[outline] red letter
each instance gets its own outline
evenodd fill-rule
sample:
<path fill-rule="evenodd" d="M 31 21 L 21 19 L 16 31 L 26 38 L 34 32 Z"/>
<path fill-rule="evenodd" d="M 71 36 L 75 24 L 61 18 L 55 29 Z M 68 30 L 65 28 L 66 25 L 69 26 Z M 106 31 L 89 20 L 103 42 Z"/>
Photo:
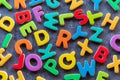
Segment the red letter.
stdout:
<path fill-rule="evenodd" d="M 16 12 L 15 15 L 16 22 L 19 24 L 24 24 L 22 23 L 28 22 L 32 20 L 32 18 L 30 10 L 26 10 L 21 12 Z"/>
<path fill-rule="evenodd" d="M 20 54 L 18 61 L 18 64 L 14 64 L 13 67 L 15 69 L 22 69 L 24 67 L 24 63 L 25 55 L 24 54 Z"/>
<path fill-rule="evenodd" d="M 107 56 L 109 55 L 109 51 L 106 47 L 102 46 L 99 46 L 99 47 L 95 54 L 93 58 L 95 58 L 93 59 L 100 63 L 105 63 L 106 61 Z"/>
<path fill-rule="evenodd" d="M 88 17 L 84 14 L 82 14 L 83 10 L 81 9 L 79 9 L 74 12 L 74 16 L 75 18 L 80 20 L 79 23 L 81 25 L 83 25 L 87 23 L 88 21 Z"/>

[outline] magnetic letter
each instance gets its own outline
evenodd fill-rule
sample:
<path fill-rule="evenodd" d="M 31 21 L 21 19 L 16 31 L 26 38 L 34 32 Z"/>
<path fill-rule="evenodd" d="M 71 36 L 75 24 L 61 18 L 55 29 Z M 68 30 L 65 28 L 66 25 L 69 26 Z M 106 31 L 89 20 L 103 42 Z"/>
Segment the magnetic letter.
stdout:
<path fill-rule="evenodd" d="M 23 23 L 28 22 L 32 20 L 32 16 L 30 10 L 24 10 L 26 11 L 16 12 L 15 14 L 15 18 L 17 23 L 20 24 L 25 24 Z"/>
<path fill-rule="evenodd" d="M 92 0 L 92 1 L 94 4 L 94 11 L 98 11 L 99 10 L 99 6 L 102 1 L 103 0 Z"/>
<path fill-rule="evenodd" d="M 92 13 L 89 9 L 87 12 L 87 15 L 89 19 L 90 24 L 93 25 L 95 24 L 95 21 L 94 20 L 102 17 L 103 15 L 103 13 L 101 12 L 93 14 Z"/>
<path fill-rule="evenodd" d="M 55 26 L 54 25 L 54 24 L 58 24 L 58 20 L 54 19 L 54 17 L 56 17 L 60 14 L 58 12 L 54 12 L 52 13 L 48 13 L 43 16 L 49 21 L 44 22 L 44 26 L 52 30 L 57 31 L 59 29 Z"/>
<path fill-rule="evenodd" d="M 42 46 L 48 43 L 50 39 L 48 32 L 44 30 L 41 30 L 34 32 L 34 37 L 36 42 L 38 46 Z M 45 35 L 44 36 L 44 39 L 42 41 L 39 36 L 41 34 Z"/>
<path fill-rule="evenodd" d="M 120 2 L 120 0 L 107 0 L 108 4 L 116 11 L 120 10 L 119 6 Z"/>
<path fill-rule="evenodd" d="M 74 40 L 78 38 L 79 37 L 87 37 L 88 33 L 87 32 L 83 32 L 82 29 L 83 28 L 79 25 L 78 27 L 77 25 L 77 31 L 74 35 L 73 33 L 72 39 Z"/>
<path fill-rule="evenodd" d="M 70 10 L 73 10 L 79 7 L 84 4 L 84 1 L 82 0 L 77 1 L 79 0 L 65 0 L 65 3 L 70 3 L 71 1 Z"/>
<path fill-rule="evenodd" d="M 24 65 L 25 54 L 20 54 L 18 61 L 18 64 L 14 64 L 13 67 L 15 69 L 21 69 L 25 66 Z"/>
<path fill-rule="evenodd" d="M 8 74 L 4 71 L 0 71 L 0 76 L 2 77 L 1 80 L 7 80 L 8 78 Z"/>
<path fill-rule="evenodd" d="M 95 58 L 93 59 L 100 63 L 105 63 L 108 55 L 109 55 L 109 51 L 106 47 L 102 46 L 99 46 L 93 58 Z"/>
<path fill-rule="evenodd" d="M 74 17 L 74 14 L 72 13 L 63 13 L 65 14 L 60 14 L 59 17 L 59 21 L 61 26 L 64 26 L 65 24 L 65 19 L 69 19 Z"/>
<path fill-rule="evenodd" d="M 26 8 L 26 4 L 25 1 L 27 0 L 14 0 L 14 7 L 15 9 L 19 9 L 20 4 L 22 8 Z"/>
<path fill-rule="evenodd" d="M 36 71 L 40 70 L 40 69 L 42 66 L 42 61 L 40 57 L 36 54 L 30 54 L 26 57 L 25 64 L 28 70 L 32 71 Z M 31 59 L 32 59 L 36 60 L 37 64 L 34 66 L 32 66 L 31 62 L 30 64 Z"/>
<path fill-rule="evenodd" d="M 27 36 L 27 32 L 29 33 L 32 33 L 32 30 L 34 30 L 34 31 L 37 30 L 37 28 L 35 24 L 33 21 L 31 21 L 22 26 L 19 28 L 20 29 L 20 31 L 23 37 L 26 37 Z M 33 29 L 31 30 L 31 29 Z M 26 31 L 28 31 L 26 32 Z"/>
<path fill-rule="evenodd" d="M 91 61 L 91 65 L 90 67 L 88 61 L 85 60 L 84 65 L 84 67 L 81 66 L 83 65 L 79 62 L 77 62 L 77 66 L 82 77 L 85 78 L 87 76 L 87 72 L 89 72 L 90 76 L 94 76 L 95 74 L 95 70 L 96 64 L 95 60 L 93 60 Z"/>
<path fill-rule="evenodd" d="M 9 32 L 11 32 L 13 29 L 15 25 L 15 24 L 14 20 L 10 17 L 8 16 L 3 17 L 0 21 L 0 28 L 1 28 L 6 31 Z M 3 22 L 8 21 L 9 22 L 9 26 L 5 25 L 5 23 Z"/>
<path fill-rule="evenodd" d="M 91 30 L 96 31 L 96 33 L 92 35 L 89 39 L 91 41 L 98 43 L 102 43 L 104 41 L 100 38 L 97 37 L 103 32 L 103 29 L 102 28 L 98 28 L 98 27 L 93 26 L 92 25 Z"/>
<path fill-rule="evenodd" d="M 110 19 L 111 15 L 110 13 L 107 13 L 101 25 L 102 26 L 104 27 L 107 23 L 110 23 L 111 24 L 109 28 L 112 32 L 116 27 L 119 20 L 119 17 L 117 16 L 113 19 L 115 20 L 112 20 Z"/>
<path fill-rule="evenodd" d="M 106 80 L 109 76 L 109 74 L 105 72 L 101 71 L 100 72 L 99 70 L 98 75 L 96 80 L 104 80 L 104 77 Z"/>
<path fill-rule="evenodd" d="M 37 22 L 41 22 L 41 16 L 45 15 L 44 14 L 44 12 L 40 10 L 42 10 L 42 7 L 41 6 L 37 6 L 32 9 L 32 10 L 37 21 Z"/>
<path fill-rule="evenodd" d="M 55 9 L 60 6 L 60 2 L 57 0 L 46 0 L 46 2 L 47 6 L 48 6 L 53 9 Z"/>
<path fill-rule="evenodd" d="M 110 43 L 111 47 L 116 51 L 120 52 L 120 46 L 117 45 L 116 41 L 119 40 L 120 40 L 120 34 L 117 34 L 115 35 L 111 38 Z"/>
<path fill-rule="evenodd" d="M 5 38 L 2 43 L 2 48 L 7 48 L 12 38 L 12 34 L 10 33 L 8 33 L 5 37 Z"/>
<path fill-rule="evenodd" d="M 81 75 L 79 74 L 68 74 L 64 75 L 64 80 L 80 80 Z"/>
<path fill-rule="evenodd" d="M 31 6 L 34 6 L 39 4 L 43 2 L 45 0 L 31 0 L 31 2 L 29 2 L 30 7 Z"/>
<path fill-rule="evenodd" d="M 10 9 L 11 11 L 12 7 L 7 1 L 8 0 L 0 0 L 0 5 L 4 5 L 9 11 Z"/>
<path fill-rule="evenodd" d="M 25 44 L 25 45 L 27 49 L 28 50 L 32 50 L 32 45 L 30 41 L 26 39 L 21 39 L 16 42 L 14 47 L 17 54 L 23 54 L 23 52 L 21 48 L 20 49 L 21 45 Z"/>
<path fill-rule="evenodd" d="M 119 72 L 120 60 L 118 60 L 118 56 L 117 55 L 113 55 L 113 62 L 108 64 L 107 67 L 108 69 L 113 68 L 114 68 L 114 72 L 116 73 L 120 73 Z"/>
<path fill-rule="evenodd" d="M 46 80 L 46 79 L 40 76 L 37 76 L 36 80 Z"/>
<path fill-rule="evenodd" d="M 9 53 L 5 56 L 3 56 L 3 54 L 5 51 L 5 49 L 4 48 L 0 48 L 0 66 L 3 66 L 6 62 L 10 61 L 9 60 L 12 56 L 13 55 Z"/>
<path fill-rule="evenodd" d="M 71 38 L 71 33 L 69 31 L 65 30 L 60 30 L 56 44 L 57 47 L 61 47 L 60 46 L 63 42 L 63 47 L 66 48 L 68 48 L 68 42 Z M 63 36 L 66 35 L 66 37 Z"/>
<path fill-rule="evenodd" d="M 81 56 L 84 56 L 86 51 L 91 54 L 93 53 L 93 50 L 92 49 L 88 47 L 88 44 L 89 40 L 87 39 L 85 39 L 84 43 L 81 43 L 79 40 L 77 43 L 82 49 L 80 53 Z"/>
<path fill-rule="evenodd" d="M 60 56 L 58 61 L 61 68 L 65 70 L 69 70 L 73 68 L 74 68 L 74 67 L 76 64 L 75 51 L 72 51 L 70 54 L 68 53 L 63 54 Z M 64 59 L 66 59 L 66 61 L 70 61 L 72 62 L 68 65 L 64 63 Z"/>
<path fill-rule="evenodd" d="M 74 16 L 75 18 L 80 20 L 79 23 L 80 25 L 84 25 L 88 22 L 88 18 L 87 15 L 81 13 L 84 11 L 81 9 L 79 9 L 74 12 Z"/>
<path fill-rule="evenodd" d="M 54 51 L 50 52 L 51 48 L 52 48 L 52 44 L 48 44 L 47 48 L 45 50 L 43 49 L 38 49 L 38 53 L 43 54 L 45 54 L 40 58 L 43 60 L 45 60 L 56 55 L 56 52 Z"/>
<path fill-rule="evenodd" d="M 57 63 L 56 62 L 54 59 L 48 59 L 46 63 L 44 64 L 43 68 L 51 73 L 56 76 L 59 74 L 58 70 L 56 70 Z M 52 64 L 51 65 L 51 66 L 48 65 Z"/>

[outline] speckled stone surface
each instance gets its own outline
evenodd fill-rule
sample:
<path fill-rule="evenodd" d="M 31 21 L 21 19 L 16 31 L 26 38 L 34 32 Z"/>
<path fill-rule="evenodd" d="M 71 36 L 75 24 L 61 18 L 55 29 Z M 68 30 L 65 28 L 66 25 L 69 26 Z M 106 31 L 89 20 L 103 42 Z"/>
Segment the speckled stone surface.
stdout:
<path fill-rule="evenodd" d="M 72 35 L 73 34 L 76 32 L 77 27 L 79 24 L 78 20 L 74 19 L 65 20 L 65 26 L 63 26 L 57 25 L 57 26 L 59 30 L 55 32 L 44 27 L 43 24 L 46 20 L 47 19 L 42 18 L 42 22 L 40 23 L 36 22 L 36 21 L 33 14 L 32 9 L 28 4 L 31 0 L 26 0 L 27 8 L 28 9 L 24 9 L 20 8 L 20 10 L 15 10 L 14 8 L 10 11 L 8 11 L 5 7 L 1 6 L 0 7 L 0 13 L 2 14 L 2 18 L 4 16 L 9 16 L 13 18 L 15 21 L 14 13 L 20 11 L 27 10 L 31 10 L 33 20 L 37 26 L 38 30 L 44 29 L 45 30 L 50 34 L 50 42 L 48 42 L 53 44 L 53 46 L 52 51 L 56 51 L 57 55 L 55 57 L 51 57 L 57 61 L 58 61 L 59 56 L 64 53 L 68 53 L 74 50 L 75 52 L 76 50 L 76 59 L 84 65 L 84 60 L 88 60 L 90 64 L 91 59 L 92 60 L 95 53 L 99 45 L 103 45 L 107 47 L 110 51 L 110 55 L 109 55 L 107 60 L 106 63 L 102 64 L 97 63 L 94 77 L 92 77 L 88 74 L 86 78 L 81 78 L 81 80 L 96 80 L 96 78 L 99 70 L 100 71 L 104 71 L 108 73 L 109 73 L 109 79 L 107 80 L 120 80 L 120 72 L 119 74 L 115 74 L 112 68 L 109 70 L 106 68 L 107 64 L 112 62 L 112 57 L 113 55 L 117 55 L 119 58 L 120 60 L 120 53 L 113 50 L 110 45 L 110 40 L 113 35 L 118 34 L 120 33 L 120 22 L 118 22 L 118 25 L 117 25 L 115 30 L 114 31 L 110 31 L 109 29 L 109 25 L 108 24 L 105 28 L 104 26 L 104 32 L 99 36 L 103 39 L 103 43 L 99 44 L 97 44 L 93 42 L 89 42 L 89 47 L 93 49 L 93 54 L 91 55 L 88 53 L 83 57 L 80 56 L 80 53 L 81 49 L 77 44 L 78 41 L 84 42 L 85 38 L 79 38 L 76 40 L 75 41 L 71 40 L 69 43 L 69 48 L 67 49 L 62 48 L 64 47 L 57 48 L 55 45 L 56 39 L 57 41 L 58 34 L 61 29 L 64 29 L 70 31 Z M 19 55 L 17 55 L 14 49 L 14 45 L 16 41 L 24 37 L 20 34 L 19 28 L 23 25 L 19 25 L 16 23 L 14 28 L 12 32 L 13 36 L 13 38 L 9 46 L 4 54 L 5 56 L 8 52 L 11 53 L 12 53 L 13 57 L 2 67 L 0 67 L 0 70 L 6 71 L 8 74 L 9 75 L 14 75 L 16 79 L 17 77 L 17 71 L 12 68 L 12 65 L 18 62 L 18 59 Z M 75 66 L 72 70 L 66 71 L 60 68 L 58 64 L 57 67 L 58 71 L 59 69 L 59 74 L 58 76 L 54 76 L 50 73 L 42 68 L 37 72 L 32 72 L 28 70 L 24 65 L 24 68 L 22 70 L 26 80 L 35 80 L 36 77 L 40 75 L 41 76 L 45 78 L 47 79 L 45 80 L 63 80 L 63 78 L 65 74 L 74 73 L 79 73 L 77 66 Z M 101 23 L 103 20 L 105 16 L 108 12 L 112 14 L 111 18 L 113 19 L 116 16 L 120 16 L 120 11 L 117 12 L 112 9 L 105 0 L 103 0 L 101 4 L 100 5 L 100 12 L 103 12 L 104 16 L 100 19 L 96 20 L 95 25 L 93 26 L 101 27 Z M 70 11 L 69 8 L 70 4 L 67 4 L 63 1 L 65 0 L 60 0 L 60 6 L 56 9 L 53 10 L 48 7 L 45 2 L 39 5 L 43 6 L 42 7 L 44 12 L 47 13 L 55 12 L 59 12 L 59 14 L 71 12 L 73 12 L 74 11 Z M 47 45 L 42 46 L 44 47 L 39 47 L 37 46 L 34 38 L 33 33 L 29 34 L 27 34 L 29 35 L 25 38 L 30 40 L 33 46 L 33 48 L 31 51 L 27 51 L 25 48 L 25 46 L 22 46 L 23 52 L 24 52 L 26 56 L 31 53 L 33 53 L 37 54 L 41 56 L 37 51 L 38 49 L 42 49 L 46 48 Z M 84 5 L 78 8 L 85 10 L 84 11 L 85 14 L 87 10 L 91 10 L 93 12 L 91 13 L 96 13 L 93 9 L 93 4 L 91 0 L 84 0 Z M 84 32 L 85 31 L 88 32 L 88 39 L 93 33 L 94 35 L 94 31 L 90 30 L 91 25 L 88 23 L 82 27 Z M 2 44 L 2 42 L 7 32 L 1 29 L 0 30 L 0 44 Z M 13 0 L 7 0 L 12 6 L 12 8 L 14 4 Z M 47 61 L 43 61 L 44 64 Z M 33 61 L 32 63 L 34 64 L 35 62 Z"/>

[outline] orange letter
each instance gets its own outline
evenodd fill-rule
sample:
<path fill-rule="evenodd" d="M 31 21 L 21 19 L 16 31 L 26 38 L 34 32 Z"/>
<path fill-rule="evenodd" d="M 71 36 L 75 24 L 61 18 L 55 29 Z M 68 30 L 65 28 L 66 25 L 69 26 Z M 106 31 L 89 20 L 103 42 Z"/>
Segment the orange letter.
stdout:
<path fill-rule="evenodd" d="M 25 0 L 14 0 L 14 7 L 15 9 L 19 9 L 19 6 L 20 4 L 22 8 L 26 8 Z"/>
<path fill-rule="evenodd" d="M 57 47 L 61 47 L 60 46 L 63 42 L 63 47 L 66 48 L 68 48 L 68 42 L 71 38 L 71 33 L 69 31 L 65 30 L 60 30 L 56 44 Z"/>

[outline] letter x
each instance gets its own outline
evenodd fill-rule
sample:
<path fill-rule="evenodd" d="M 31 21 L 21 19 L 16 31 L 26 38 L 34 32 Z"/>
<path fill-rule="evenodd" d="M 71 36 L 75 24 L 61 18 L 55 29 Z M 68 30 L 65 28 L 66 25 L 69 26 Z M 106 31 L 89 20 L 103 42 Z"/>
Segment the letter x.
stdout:
<path fill-rule="evenodd" d="M 80 55 L 83 56 L 84 56 L 86 51 L 91 54 L 93 53 L 93 50 L 92 49 L 88 47 L 88 41 L 90 40 L 86 39 L 85 39 L 84 43 L 81 43 L 79 40 L 77 44 L 82 48 Z"/>

